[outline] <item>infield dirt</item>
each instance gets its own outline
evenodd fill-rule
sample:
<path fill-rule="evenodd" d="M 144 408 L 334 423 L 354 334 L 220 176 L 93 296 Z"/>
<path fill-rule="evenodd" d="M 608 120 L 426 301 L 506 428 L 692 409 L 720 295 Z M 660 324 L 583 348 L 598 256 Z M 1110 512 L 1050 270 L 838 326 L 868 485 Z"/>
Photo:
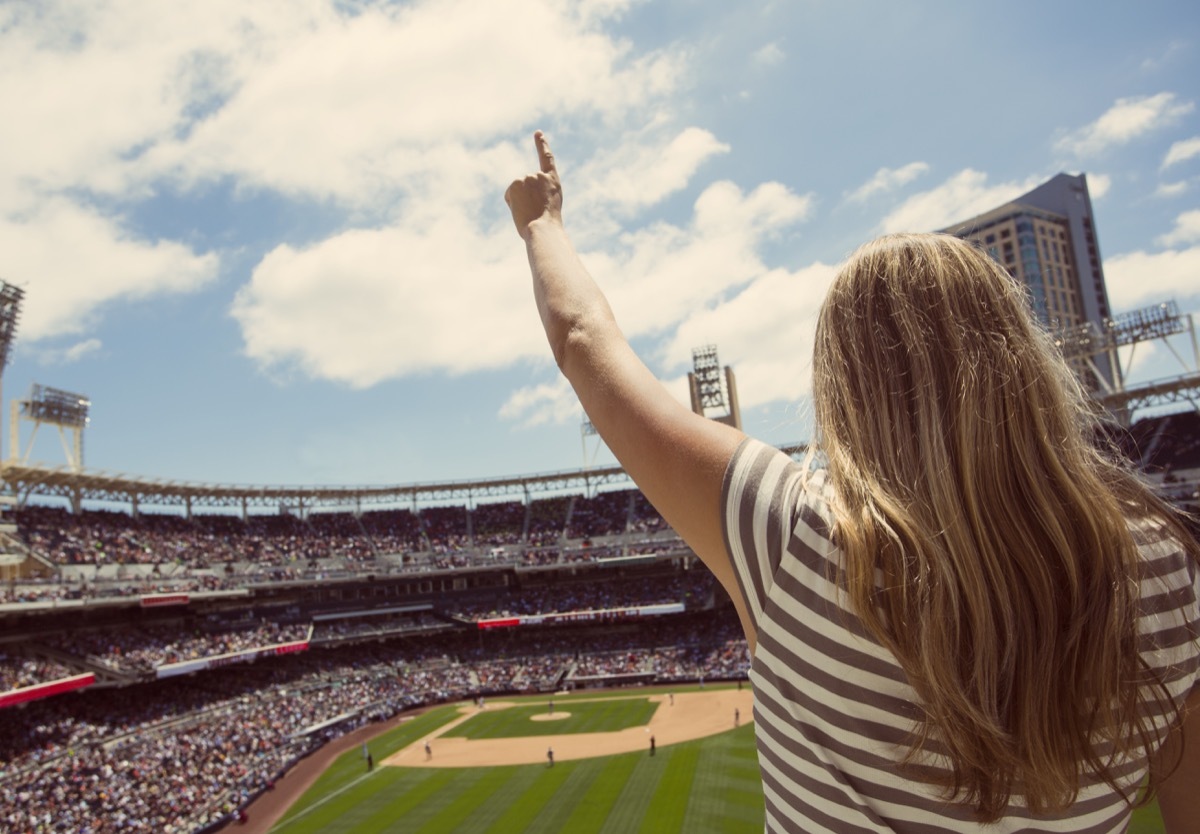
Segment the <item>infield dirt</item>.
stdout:
<path fill-rule="evenodd" d="M 646 699 L 659 704 L 648 724 L 612 732 L 547 735 L 545 725 L 538 728 L 535 736 L 495 739 L 474 739 L 444 736 L 446 732 L 481 712 L 474 704 L 458 708 L 462 716 L 385 759 L 383 765 L 402 767 L 471 767 L 538 763 L 547 761 L 547 748 L 553 748 L 555 762 L 648 750 L 651 736 L 655 737 L 656 747 L 661 747 L 715 734 L 735 727 L 735 710 L 742 723 L 750 721 L 753 701 L 750 690 L 719 689 L 710 691 L 676 693 L 672 698 L 665 694 L 631 694 L 620 697 L 632 699 Z M 562 720 L 569 716 L 571 703 L 583 703 L 584 698 L 561 702 L 554 713 L 533 714 L 531 721 Z M 504 709 L 517 705 L 510 702 L 487 702 L 484 712 Z M 424 747 L 428 741 L 434 755 L 427 758 Z"/>

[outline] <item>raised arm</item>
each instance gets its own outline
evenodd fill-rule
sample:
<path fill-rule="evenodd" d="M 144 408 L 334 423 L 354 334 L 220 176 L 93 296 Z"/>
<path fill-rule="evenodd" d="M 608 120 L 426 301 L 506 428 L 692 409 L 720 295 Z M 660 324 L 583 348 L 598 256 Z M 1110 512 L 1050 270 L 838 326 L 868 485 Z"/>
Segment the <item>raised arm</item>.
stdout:
<path fill-rule="evenodd" d="M 505 196 L 518 231 L 526 243 L 537 306 L 556 362 L 572 386 L 595 428 L 647 498 L 710 569 L 732 597 L 753 649 L 755 639 L 723 540 L 721 524 L 721 486 L 726 467 L 743 433 L 695 414 L 673 398 L 635 354 L 618 327 L 606 298 L 583 266 L 561 222 L 562 192 L 554 160 L 543 133 L 534 135 L 540 171 L 510 184 Z"/>

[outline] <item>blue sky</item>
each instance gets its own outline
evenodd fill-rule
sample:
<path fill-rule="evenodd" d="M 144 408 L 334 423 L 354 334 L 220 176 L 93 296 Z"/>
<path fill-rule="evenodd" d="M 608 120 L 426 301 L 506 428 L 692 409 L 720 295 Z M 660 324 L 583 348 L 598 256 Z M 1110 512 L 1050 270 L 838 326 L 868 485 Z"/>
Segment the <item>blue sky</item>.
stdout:
<path fill-rule="evenodd" d="M 84 454 L 87 468 L 180 480 L 273 484 L 397 484 L 563 470 L 612 460 L 581 433 L 578 407 L 553 366 L 533 305 L 524 253 L 501 199 L 508 181 L 533 169 L 532 130 L 548 132 L 564 178 L 567 225 L 639 353 L 682 400 L 693 347 L 713 343 L 737 372 L 746 430 L 773 443 L 808 438 L 808 366 L 814 316 L 835 265 L 860 243 L 884 231 L 936 229 L 1008 200 L 1060 171 L 1088 173 L 1112 304 L 1119 311 L 1175 298 L 1186 312 L 1200 310 L 1200 16 L 1195 2 L 961 3 L 462 0 L 389 3 L 364 0 L 208 0 L 204 3 L 8 1 L 0 9 L 0 278 L 27 291 L 17 345 L 4 377 L 5 397 L 24 396 L 33 381 L 85 394 L 93 401 Z M 29 459 L 64 463 L 58 438 L 43 428 Z M 1142 352 L 1137 369 L 1154 376 L 1181 372 L 1164 353 Z"/>

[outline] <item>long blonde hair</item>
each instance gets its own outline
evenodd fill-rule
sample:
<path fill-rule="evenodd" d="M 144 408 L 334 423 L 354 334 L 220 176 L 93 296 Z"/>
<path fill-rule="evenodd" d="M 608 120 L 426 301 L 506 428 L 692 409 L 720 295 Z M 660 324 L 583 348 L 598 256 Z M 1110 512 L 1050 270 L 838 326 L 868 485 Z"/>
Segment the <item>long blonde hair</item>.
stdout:
<path fill-rule="evenodd" d="M 844 553 L 847 598 L 870 632 L 897 656 L 925 711 L 903 763 L 918 762 L 923 751 L 939 747 L 951 769 L 943 786 L 984 821 L 996 820 L 1015 796 L 1035 812 L 1062 810 L 1075 800 L 1084 779 L 1100 779 L 1117 788 L 1120 765 L 1157 750 L 1162 735 L 1147 714 L 1178 708 L 1138 655 L 1138 555 L 1128 524 L 1132 517 L 1158 519 L 1186 542 L 1189 538 L 1174 513 L 1128 470 L 1095 445 L 1096 418 L 1077 379 L 1033 317 L 1022 288 L 982 251 L 947 234 L 884 237 L 859 249 L 838 274 L 819 316 L 814 357 L 814 405 L 820 445 L 834 490 L 835 539 Z"/>

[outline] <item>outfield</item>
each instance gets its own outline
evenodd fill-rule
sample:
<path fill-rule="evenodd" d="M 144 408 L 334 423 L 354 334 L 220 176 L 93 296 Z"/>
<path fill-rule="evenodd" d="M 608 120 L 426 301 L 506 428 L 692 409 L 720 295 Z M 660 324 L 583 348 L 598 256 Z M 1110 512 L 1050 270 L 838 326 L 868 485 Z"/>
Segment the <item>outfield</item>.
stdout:
<path fill-rule="evenodd" d="M 368 772 L 359 748 L 342 754 L 272 829 L 273 834 L 405 831 L 415 834 L 499 834 L 569 832 L 573 834 L 670 834 L 674 832 L 757 834 L 763 830 L 763 803 L 751 725 L 746 725 L 690 742 L 660 746 L 653 758 L 645 751 L 546 764 L 453 768 L 379 766 Z M 646 715 L 646 701 L 625 690 L 608 701 L 596 701 L 597 694 L 555 697 L 555 709 L 586 718 L 587 732 L 628 725 L 635 714 Z M 438 733 L 446 725 L 463 717 L 459 706 L 444 706 L 425 713 L 372 740 L 368 747 L 377 763 Z M 479 715 L 478 734 L 514 737 L 518 725 L 533 726 L 528 718 L 547 709 L 545 699 L 515 699 L 519 709 Z M 1155 807 L 1137 812 L 1129 829 L 1132 834 L 1157 834 L 1164 830 Z M 469 738 L 472 718 L 453 731 Z M 638 696 L 667 690 L 637 690 Z M 549 732 L 540 725 L 533 733 Z M 696 691 L 691 687 L 674 692 Z"/>

